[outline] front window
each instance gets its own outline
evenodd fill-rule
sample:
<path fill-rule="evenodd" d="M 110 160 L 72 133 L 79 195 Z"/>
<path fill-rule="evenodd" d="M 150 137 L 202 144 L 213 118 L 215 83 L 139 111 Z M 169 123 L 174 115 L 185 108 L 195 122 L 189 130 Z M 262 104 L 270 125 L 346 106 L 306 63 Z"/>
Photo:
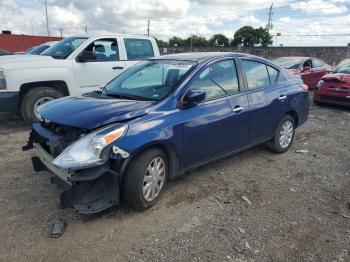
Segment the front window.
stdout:
<path fill-rule="evenodd" d="M 86 47 L 83 52 L 86 58 L 87 58 L 86 62 L 101 62 L 116 61 L 120 60 L 119 56 L 119 52 L 117 40 L 115 39 L 100 39 L 93 42 Z"/>
<path fill-rule="evenodd" d="M 272 61 L 275 63 L 283 68 L 288 69 L 297 69 L 299 68 L 302 61 L 302 59 L 298 58 L 280 57 L 282 58 L 278 58 Z"/>
<path fill-rule="evenodd" d="M 335 69 L 335 72 L 338 73 L 350 74 L 350 59 L 346 59 L 348 60 L 345 60 L 339 63 Z"/>
<path fill-rule="evenodd" d="M 49 48 L 42 53 L 40 54 L 50 56 L 56 59 L 65 59 L 75 50 L 84 42 L 87 40 L 87 37 L 69 37 L 62 40 L 58 43 Z"/>
<path fill-rule="evenodd" d="M 206 95 L 206 100 L 209 100 L 226 96 L 239 92 L 238 78 L 235 63 L 233 60 L 224 60 L 210 65 L 199 73 L 195 77 L 189 88 L 195 90 L 200 90 L 205 91 Z"/>
<path fill-rule="evenodd" d="M 141 62 L 122 73 L 106 86 L 104 91 L 104 95 L 121 98 L 140 100 L 160 100 L 166 97 L 177 85 L 181 81 L 185 74 L 191 70 L 196 63 L 191 61 L 165 60 L 150 60 L 148 61 Z"/>

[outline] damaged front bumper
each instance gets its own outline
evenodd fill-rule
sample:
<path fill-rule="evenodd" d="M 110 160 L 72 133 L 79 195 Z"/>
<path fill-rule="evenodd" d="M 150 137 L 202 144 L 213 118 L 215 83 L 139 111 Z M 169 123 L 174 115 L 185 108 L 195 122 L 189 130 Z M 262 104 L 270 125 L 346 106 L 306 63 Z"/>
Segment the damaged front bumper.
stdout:
<path fill-rule="evenodd" d="M 119 205 L 120 201 L 120 179 L 119 174 L 112 170 L 109 162 L 102 165 L 81 170 L 66 170 L 55 167 L 52 163 L 54 158 L 41 143 L 40 139 L 42 139 L 41 134 L 38 134 L 37 130 L 33 130 L 27 145 L 22 149 L 25 150 L 34 149 L 36 157 L 32 157 L 33 167 L 35 171 L 49 171 L 51 175 L 51 182 L 59 186 L 63 191 L 60 197 L 60 204 L 61 208 L 72 208 L 77 212 L 81 214 L 90 214 L 97 213 L 114 206 Z M 47 132 L 46 135 L 47 143 L 50 144 L 50 139 L 55 139 L 55 136 L 50 137 Z"/>

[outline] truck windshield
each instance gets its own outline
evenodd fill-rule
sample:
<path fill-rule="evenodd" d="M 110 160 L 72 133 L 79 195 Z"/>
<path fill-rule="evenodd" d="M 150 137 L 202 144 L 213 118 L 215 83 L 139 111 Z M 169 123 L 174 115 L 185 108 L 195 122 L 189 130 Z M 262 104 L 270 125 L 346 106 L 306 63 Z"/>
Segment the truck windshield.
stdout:
<path fill-rule="evenodd" d="M 166 60 L 147 60 L 139 63 L 122 73 L 109 83 L 104 90 L 103 95 L 126 99 L 141 100 L 161 100 L 166 97 L 183 78 L 185 74 L 191 70 L 196 63 L 192 61 Z"/>
<path fill-rule="evenodd" d="M 62 40 L 58 43 L 49 48 L 42 53 L 40 54 L 43 55 L 50 56 L 56 59 L 65 59 L 77 48 L 85 41 L 87 40 L 87 37 L 69 37 Z"/>

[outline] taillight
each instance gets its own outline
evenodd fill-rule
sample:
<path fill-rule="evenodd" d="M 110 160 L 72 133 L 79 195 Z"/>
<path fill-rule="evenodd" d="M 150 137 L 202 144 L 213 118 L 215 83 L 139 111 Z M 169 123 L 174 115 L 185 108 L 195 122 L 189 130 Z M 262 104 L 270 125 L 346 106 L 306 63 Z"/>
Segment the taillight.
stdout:
<path fill-rule="evenodd" d="M 301 84 L 300 85 L 300 86 L 303 90 L 308 91 L 309 89 L 308 85 L 307 85 L 303 83 Z"/>

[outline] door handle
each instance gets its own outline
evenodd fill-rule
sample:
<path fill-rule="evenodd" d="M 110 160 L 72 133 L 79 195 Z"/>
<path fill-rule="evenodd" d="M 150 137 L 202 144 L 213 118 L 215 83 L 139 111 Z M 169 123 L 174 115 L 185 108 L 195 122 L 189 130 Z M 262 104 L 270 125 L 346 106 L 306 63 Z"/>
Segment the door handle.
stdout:
<path fill-rule="evenodd" d="M 116 70 L 120 69 L 120 70 L 125 68 L 121 66 L 116 66 L 111 68 L 114 70 Z"/>
<path fill-rule="evenodd" d="M 236 113 L 238 113 L 244 110 L 244 107 L 238 106 L 236 106 L 232 111 Z"/>
<path fill-rule="evenodd" d="M 287 96 L 283 95 L 281 95 L 278 99 L 281 101 L 283 101 L 287 99 Z"/>

